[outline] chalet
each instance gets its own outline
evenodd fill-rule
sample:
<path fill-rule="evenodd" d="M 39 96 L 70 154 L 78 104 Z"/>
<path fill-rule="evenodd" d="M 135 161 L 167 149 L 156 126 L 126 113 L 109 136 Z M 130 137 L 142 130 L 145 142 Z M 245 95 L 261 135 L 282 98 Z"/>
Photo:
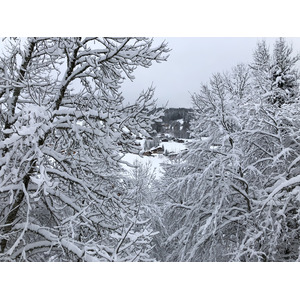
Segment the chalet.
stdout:
<path fill-rule="evenodd" d="M 160 146 L 159 147 L 152 149 L 151 148 L 151 153 L 154 154 L 163 154 L 164 153 L 164 149 Z"/>
<path fill-rule="evenodd" d="M 178 143 L 184 143 L 184 140 L 176 138 L 173 140 Z"/>
<path fill-rule="evenodd" d="M 145 156 L 152 156 L 152 152 L 150 151 L 144 151 L 143 154 Z"/>

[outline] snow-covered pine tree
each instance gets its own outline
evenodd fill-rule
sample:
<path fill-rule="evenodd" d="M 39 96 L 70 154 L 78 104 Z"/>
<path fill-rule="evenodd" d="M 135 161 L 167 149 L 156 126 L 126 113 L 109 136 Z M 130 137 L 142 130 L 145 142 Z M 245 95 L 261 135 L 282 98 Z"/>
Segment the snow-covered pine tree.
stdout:
<path fill-rule="evenodd" d="M 138 67 L 150 67 L 152 63 L 166 61 L 168 49 L 165 43 L 154 47 L 152 39 L 144 38 L 30 38 L 26 39 L 7 39 L 0 63 L 0 220 L 0 259 L 10 261 L 101 261 L 148 260 L 148 246 L 151 239 L 151 230 L 136 224 L 140 221 L 138 203 L 133 203 L 128 196 L 126 179 L 120 173 L 122 153 L 129 152 L 139 153 L 140 149 L 135 143 L 135 136 L 140 134 L 147 135 L 156 116 L 148 113 L 155 108 L 155 103 L 152 99 L 153 89 L 141 93 L 135 104 L 125 106 L 119 87 L 125 77 L 134 79 L 132 72 Z"/>
<path fill-rule="evenodd" d="M 258 42 L 257 47 L 253 55 L 253 63 L 249 66 L 252 68 L 257 89 L 264 92 L 265 98 L 272 104 L 274 104 L 280 107 L 284 103 L 288 103 L 297 97 L 298 93 L 299 93 L 298 86 L 299 73 L 296 67 L 296 63 L 299 61 L 300 57 L 298 54 L 293 57 L 293 47 L 288 45 L 285 39 L 281 38 L 275 42 L 272 55 L 270 53 L 265 41 Z"/>

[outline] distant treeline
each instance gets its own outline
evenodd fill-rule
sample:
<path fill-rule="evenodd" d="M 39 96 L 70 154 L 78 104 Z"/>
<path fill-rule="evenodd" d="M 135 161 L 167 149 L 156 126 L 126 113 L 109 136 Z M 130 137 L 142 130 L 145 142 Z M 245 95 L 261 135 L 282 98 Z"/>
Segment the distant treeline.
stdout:
<path fill-rule="evenodd" d="M 177 138 L 189 138 L 190 134 L 190 122 L 192 118 L 193 109 L 183 108 L 169 108 L 164 110 L 164 114 L 161 118 L 163 122 L 155 122 L 152 126 L 155 131 L 154 135 L 157 134 L 169 134 Z M 162 108 L 158 108 L 158 110 L 162 110 Z"/>

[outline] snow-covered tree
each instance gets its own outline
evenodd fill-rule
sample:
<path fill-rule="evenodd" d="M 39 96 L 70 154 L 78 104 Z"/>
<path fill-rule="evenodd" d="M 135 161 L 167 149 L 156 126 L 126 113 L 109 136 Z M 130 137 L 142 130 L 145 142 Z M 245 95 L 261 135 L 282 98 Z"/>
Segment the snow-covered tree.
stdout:
<path fill-rule="evenodd" d="M 264 94 L 264 97 L 272 104 L 280 106 L 284 103 L 288 103 L 298 97 L 299 89 L 298 83 L 299 75 L 295 64 L 300 60 L 300 56 L 298 55 L 293 56 L 293 47 L 288 45 L 285 39 L 281 38 L 275 42 L 273 49 L 273 54 L 272 56 L 264 40 L 258 43 L 253 55 L 253 62 L 251 65 L 254 75 L 254 79 L 259 92 Z"/>
<path fill-rule="evenodd" d="M 297 165 L 299 161 L 300 150 L 299 145 L 299 132 L 300 128 L 299 117 L 299 105 L 296 98 L 292 99 L 296 103 L 285 103 L 279 106 L 270 103 L 270 98 L 265 101 L 256 97 L 248 107 L 248 120 L 240 137 L 243 150 L 245 154 L 242 166 L 243 174 L 250 186 L 253 211 L 251 215 L 252 225 L 247 227 L 243 241 L 238 248 L 234 257 L 235 260 L 283 261 L 294 261 L 299 259 L 299 207 L 299 178 L 300 170 Z"/>
<path fill-rule="evenodd" d="M 166 260 L 173 261 L 294 261 L 300 259 L 299 227 L 300 223 L 300 171 L 299 166 L 300 146 L 299 142 L 300 118 L 297 76 L 293 77 L 293 85 L 279 85 L 279 77 L 274 78 L 269 76 L 279 63 L 279 55 L 285 61 L 289 61 L 290 51 L 279 49 L 286 49 L 284 40 L 280 39 L 274 45 L 274 58 L 270 59 L 265 43 L 258 44 L 258 49 L 254 56 L 254 71 L 250 73 L 246 66 L 235 67 L 232 72 L 224 75 L 218 74 L 213 75 L 209 85 L 202 85 L 201 91 L 193 96 L 193 101 L 195 114 L 192 129 L 194 139 L 188 146 L 188 150 L 180 156 L 177 162 L 167 166 L 164 178 L 160 185 L 160 199 L 165 202 L 163 225 L 165 229 L 163 237 L 165 241 Z M 280 78 L 283 80 L 297 73 L 294 60 Z M 282 92 L 279 100 L 278 88 Z"/>
<path fill-rule="evenodd" d="M 251 208 L 247 194 L 247 187 L 241 174 L 241 165 L 242 155 L 236 137 L 241 129 L 240 111 L 243 103 L 239 96 L 243 93 L 243 89 L 235 80 L 239 74 L 235 73 L 232 77 L 217 74 L 213 75 L 209 85 L 203 85 L 200 93 L 193 96 L 193 100 L 195 115 L 192 127 L 193 141 L 188 145 L 188 149 L 180 158 L 179 162 L 172 165 L 166 166 L 165 178 L 161 188 L 161 197 L 167 200 L 164 216 L 165 225 L 167 229 L 166 244 L 167 260 L 174 261 L 201 261 L 228 260 L 224 254 L 230 250 L 239 238 L 239 234 L 243 231 L 244 221 L 244 216 L 250 212 Z M 233 81 L 237 84 L 236 88 L 231 89 Z M 248 71 L 244 68 L 245 79 Z M 243 86 L 247 86 L 247 82 L 242 82 Z M 232 236 L 235 232 L 237 236 Z"/>
<path fill-rule="evenodd" d="M 137 153 L 141 150 L 135 142 L 135 137 L 140 134 L 147 135 L 151 128 L 151 122 L 158 116 L 148 113 L 155 108 L 152 88 L 141 94 L 134 104 L 126 106 L 119 88 L 124 78 L 134 79 L 132 72 L 139 66 L 147 68 L 154 62 L 166 61 L 168 49 L 165 43 L 155 46 L 152 39 L 144 38 L 30 38 L 5 40 L 5 46 L 0 63 L 0 245 L 0 259 L 11 261 L 43 261 L 47 260 L 62 261 L 106 261 L 149 260 L 147 245 L 151 240 L 151 231 L 140 226 L 141 218 L 139 208 L 140 204 L 128 197 L 127 180 L 120 172 L 123 152 Z"/>
<path fill-rule="evenodd" d="M 156 173 L 155 169 L 151 168 L 151 162 L 144 164 L 135 160 L 134 165 L 134 169 L 130 171 L 127 190 L 128 191 L 128 195 L 134 202 L 138 203 L 140 213 L 139 215 L 144 219 L 139 225 L 144 228 L 148 231 L 151 231 L 151 241 L 144 245 L 148 247 L 148 253 L 151 258 L 161 261 L 161 257 L 157 254 L 159 251 L 161 240 L 158 230 L 160 230 L 160 224 L 162 224 L 161 217 L 161 211 L 159 207 L 155 201 L 155 191 Z"/>

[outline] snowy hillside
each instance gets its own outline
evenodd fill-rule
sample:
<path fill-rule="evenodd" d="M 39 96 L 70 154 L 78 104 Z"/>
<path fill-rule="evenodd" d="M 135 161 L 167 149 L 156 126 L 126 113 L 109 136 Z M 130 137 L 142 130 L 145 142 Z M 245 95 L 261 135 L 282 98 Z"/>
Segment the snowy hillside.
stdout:
<path fill-rule="evenodd" d="M 148 165 L 151 169 L 151 171 L 154 171 L 156 175 L 156 179 L 160 178 L 163 174 L 162 164 L 170 163 L 170 157 L 163 154 L 152 154 L 151 156 L 139 155 L 128 153 L 126 153 L 122 160 L 128 163 L 133 165 L 137 163 L 145 166 Z M 187 149 L 186 141 L 185 143 L 180 143 L 173 141 L 167 142 L 160 142 L 160 146 L 164 149 L 165 153 L 175 154 Z M 123 164 L 124 169 L 129 173 L 132 169 L 129 165 Z M 140 145 L 144 146 L 145 140 L 142 140 Z"/>

